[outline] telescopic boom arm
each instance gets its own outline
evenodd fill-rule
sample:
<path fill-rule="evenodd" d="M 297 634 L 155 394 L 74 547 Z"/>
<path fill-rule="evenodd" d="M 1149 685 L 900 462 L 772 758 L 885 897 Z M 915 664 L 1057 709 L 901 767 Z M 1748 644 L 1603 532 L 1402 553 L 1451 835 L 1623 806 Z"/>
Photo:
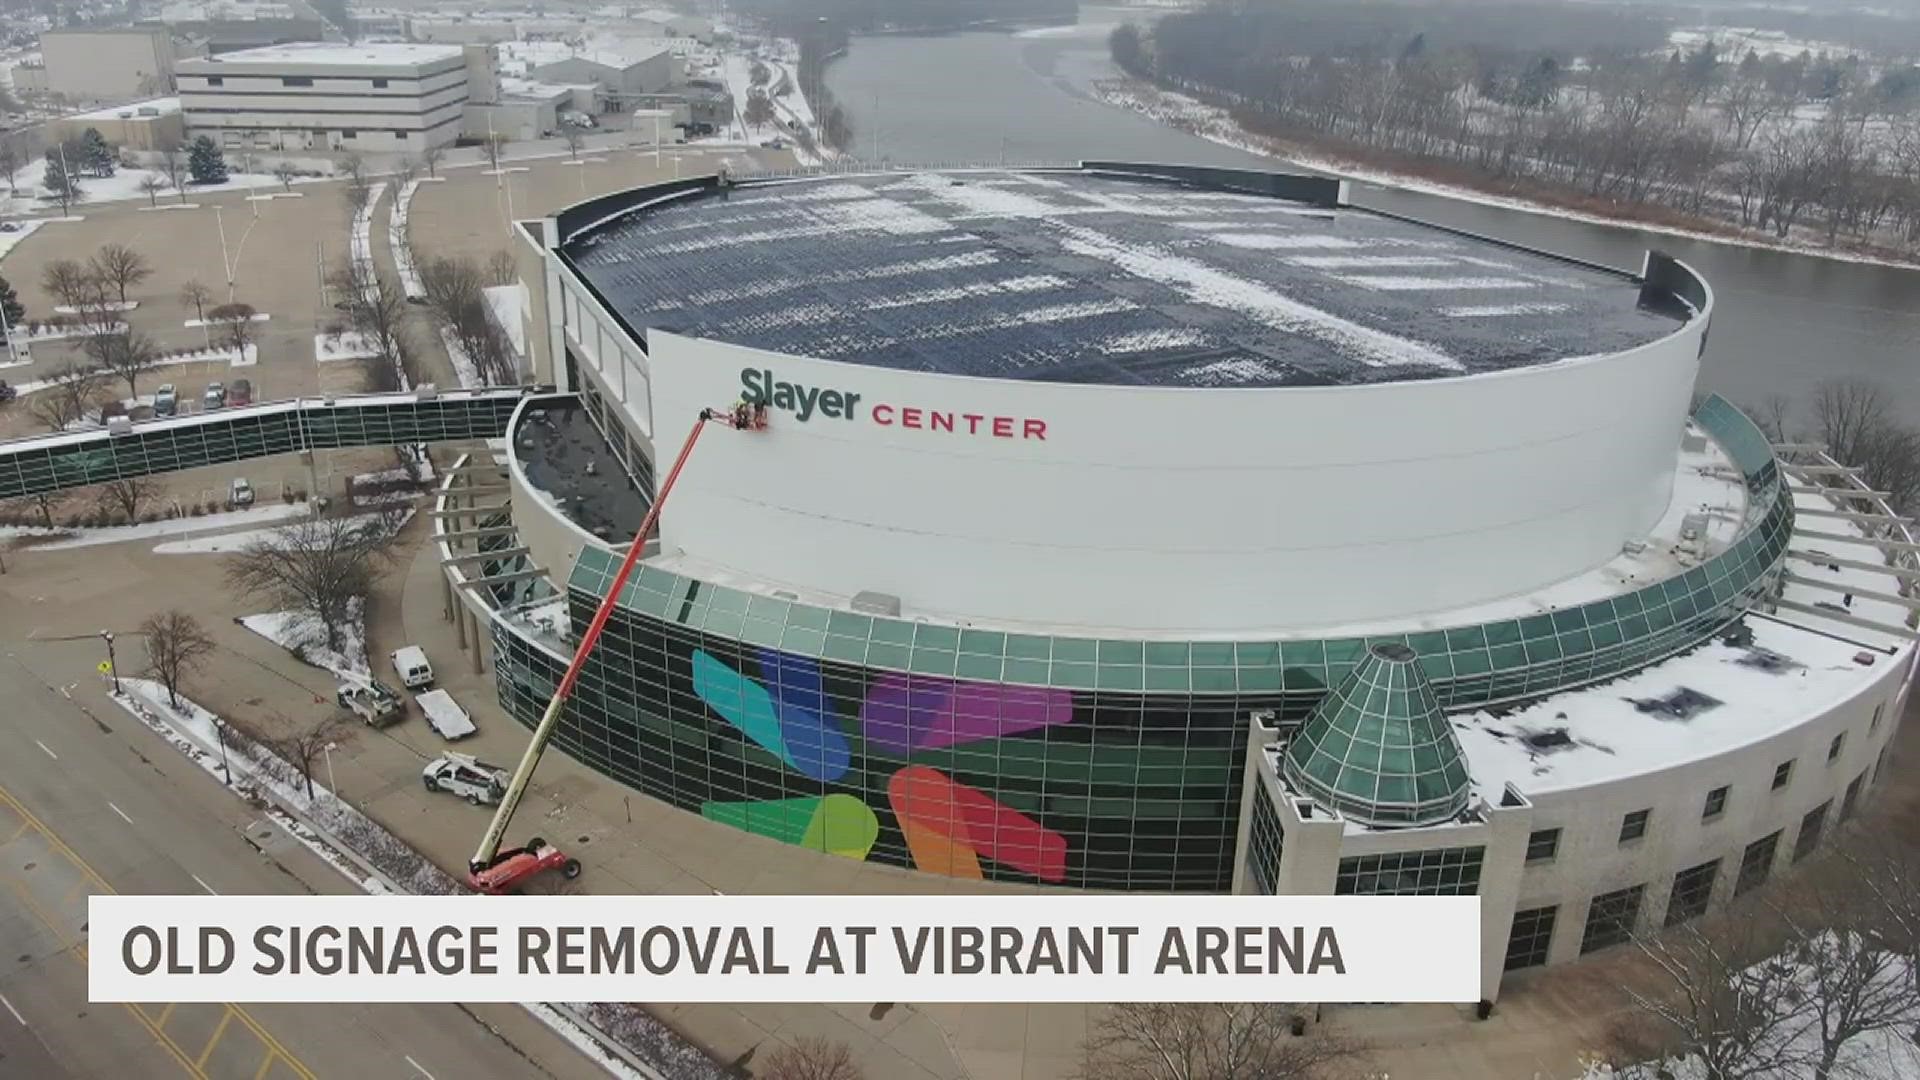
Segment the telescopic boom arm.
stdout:
<path fill-rule="evenodd" d="M 491 822 L 469 864 L 470 873 L 478 874 L 498 862 L 501 841 L 562 711 L 565 701 L 570 697 L 585 662 L 595 646 L 627 580 L 640 556 L 674 485 L 708 421 L 757 428 L 764 425 L 764 413 L 756 411 L 745 426 L 738 421 L 746 414 L 737 408 L 732 415 L 708 408 L 701 412 L 632 541 L 625 556 L 578 645 L 568 668 L 541 718 L 505 790 Z"/>

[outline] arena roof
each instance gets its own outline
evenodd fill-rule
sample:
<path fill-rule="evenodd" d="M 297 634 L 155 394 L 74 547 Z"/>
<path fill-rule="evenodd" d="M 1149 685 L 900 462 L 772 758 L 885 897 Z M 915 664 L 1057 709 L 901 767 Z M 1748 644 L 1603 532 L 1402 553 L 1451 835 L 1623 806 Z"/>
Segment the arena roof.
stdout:
<path fill-rule="evenodd" d="M 1354 384 L 1492 372 L 1623 350 L 1668 335 L 1687 319 L 1685 304 L 1642 305 L 1637 281 L 1626 274 L 1517 249 L 1356 207 L 1323 208 L 1266 196 L 1081 170 L 985 170 L 839 176 L 735 185 L 726 195 L 689 193 L 588 232 L 565 247 L 582 274 L 636 331 L 655 329 L 777 351 L 906 370 L 1056 382 L 1200 387 Z"/>

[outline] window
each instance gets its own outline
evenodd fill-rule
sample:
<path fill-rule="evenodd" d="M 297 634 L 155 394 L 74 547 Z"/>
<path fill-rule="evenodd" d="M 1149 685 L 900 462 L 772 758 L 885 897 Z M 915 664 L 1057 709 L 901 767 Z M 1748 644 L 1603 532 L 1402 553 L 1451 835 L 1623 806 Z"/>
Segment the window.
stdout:
<path fill-rule="evenodd" d="M 1765 882 L 1770 874 L 1781 833 L 1777 831 L 1748 845 L 1744 852 L 1735 885 L 1734 895 L 1741 895 Z"/>
<path fill-rule="evenodd" d="M 1701 820 L 1711 820 L 1719 816 L 1725 811 L 1730 791 L 1730 786 L 1721 786 L 1710 791 L 1706 799 Z"/>
<path fill-rule="evenodd" d="M 283 86 L 290 87 L 309 87 L 313 86 L 313 79 L 310 77 L 305 77 L 288 76 L 282 78 Z"/>
<path fill-rule="evenodd" d="M 1791 760 L 1778 765 L 1774 773 L 1771 785 L 1772 790 L 1779 790 L 1786 787 L 1790 781 L 1794 764 Z"/>
<path fill-rule="evenodd" d="M 1505 970 L 1515 970 L 1544 964 L 1547 959 L 1557 915 L 1557 906 L 1549 906 L 1515 912 L 1509 938 L 1505 962 Z"/>
<path fill-rule="evenodd" d="M 342 139 L 354 139 L 357 133 L 355 129 L 342 129 Z"/>
<path fill-rule="evenodd" d="M 1701 915 L 1706 912 L 1721 860 L 1716 860 L 1682 871 L 1675 877 L 1665 919 L 1665 926 L 1672 927 Z"/>
<path fill-rule="evenodd" d="M 1552 860 L 1556 856 L 1558 843 L 1561 835 L 1561 829 L 1554 828 L 1534 831 L 1529 835 L 1526 857 L 1528 863 L 1540 862 Z"/>
<path fill-rule="evenodd" d="M 1844 746 L 1845 733 L 1843 732 L 1834 737 L 1831 742 L 1827 756 L 1827 761 L 1830 763 L 1836 760 L 1840 755 Z"/>
<path fill-rule="evenodd" d="M 205 82 L 208 87 L 215 87 L 224 86 L 224 77 L 220 76 L 207 76 Z"/>
<path fill-rule="evenodd" d="M 1792 856 L 1793 862 L 1797 863 L 1811 853 L 1818 844 L 1823 827 L 1825 817 L 1831 807 L 1831 799 L 1803 815 Z"/>
<path fill-rule="evenodd" d="M 374 78 L 371 80 L 373 89 L 382 89 L 388 87 L 388 78 Z"/>
<path fill-rule="evenodd" d="M 1263 786 L 1257 788 L 1253 796 L 1253 809 L 1247 857 L 1249 875 L 1261 895 L 1275 895 L 1284 842 L 1283 827 L 1272 806 L 1270 793 Z"/>
<path fill-rule="evenodd" d="M 1635 928 L 1645 885 L 1636 885 L 1631 887 L 1596 896 L 1590 903 L 1580 951 L 1583 955 L 1627 940 Z"/>
<path fill-rule="evenodd" d="M 1850 783 L 1844 794 L 1840 816 L 1842 821 L 1850 819 L 1855 810 L 1862 785 L 1865 779 L 1866 774 L 1864 771 Z"/>
<path fill-rule="evenodd" d="M 1623 818 L 1619 834 L 1619 842 L 1624 843 L 1642 838 L 1646 833 L 1650 816 L 1650 809 L 1643 809 L 1629 813 Z"/>
<path fill-rule="evenodd" d="M 1483 848 L 1473 847 L 1350 857 L 1340 860 L 1336 877 L 1335 895 L 1476 895 L 1482 864 Z"/>

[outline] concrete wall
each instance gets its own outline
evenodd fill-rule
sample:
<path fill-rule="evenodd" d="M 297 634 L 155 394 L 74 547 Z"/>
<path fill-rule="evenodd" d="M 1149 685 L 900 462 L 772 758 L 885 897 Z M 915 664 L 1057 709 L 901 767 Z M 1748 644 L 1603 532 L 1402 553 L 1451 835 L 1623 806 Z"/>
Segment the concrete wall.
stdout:
<path fill-rule="evenodd" d="M 654 419 L 661 424 L 743 396 L 743 372 L 771 371 L 775 380 L 859 396 L 851 418 L 774 409 L 772 429 L 756 439 L 720 441 L 689 466 L 683 490 L 663 516 L 663 543 L 748 574 L 844 597 L 868 589 L 900 595 L 907 608 L 987 621 L 1075 623 L 1161 633 L 1315 629 L 1444 611 L 1558 582 L 1615 557 L 1626 539 L 1643 536 L 1669 505 L 1675 449 L 1695 377 L 1701 319 L 1670 336 L 1627 353 L 1493 375 L 1351 387 L 1242 390 L 1114 387 L 1000 381 L 891 370 L 800 358 L 655 332 L 649 337 Z"/>
<path fill-rule="evenodd" d="M 184 125 L 182 113 L 176 112 L 158 116 L 117 116 L 89 119 L 65 118 L 49 121 L 44 132 L 50 144 L 81 136 L 87 128 L 97 128 L 108 143 L 134 151 L 155 151 L 167 145 L 177 145 L 184 140 Z"/>
<path fill-rule="evenodd" d="M 69 30 L 41 34 L 40 44 L 49 90 L 76 99 L 112 101 L 163 95 L 173 91 L 175 57 L 169 33 L 163 26 L 150 29 L 131 28 L 107 31 Z"/>

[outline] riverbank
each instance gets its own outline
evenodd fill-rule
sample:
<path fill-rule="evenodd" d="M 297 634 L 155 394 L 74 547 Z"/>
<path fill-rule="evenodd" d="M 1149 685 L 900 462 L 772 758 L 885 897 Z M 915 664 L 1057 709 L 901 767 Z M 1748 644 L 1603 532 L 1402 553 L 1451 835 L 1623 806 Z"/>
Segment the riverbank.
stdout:
<path fill-rule="evenodd" d="M 1366 183 L 1598 225 L 1622 226 L 1665 235 L 1833 260 L 1913 270 L 1920 269 L 1920 256 L 1865 245 L 1835 247 L 1799 242 L 1709 218 L 1694 217 L 1658 207 L 1601 200 L 1545 185 L 1502 183 L 1466 169 L 1424 160 L 1408 159 L 1348 146 L 1335 147 L 1262 134 L 1248 129 L 1227 107 L 1187 93 L 1168 91 L 1146 80 L 1127 76 L 1095 82 L 1092 93 L 1101 102 L 1143 115 L 1159 123 L 1224 146 Z"/>

